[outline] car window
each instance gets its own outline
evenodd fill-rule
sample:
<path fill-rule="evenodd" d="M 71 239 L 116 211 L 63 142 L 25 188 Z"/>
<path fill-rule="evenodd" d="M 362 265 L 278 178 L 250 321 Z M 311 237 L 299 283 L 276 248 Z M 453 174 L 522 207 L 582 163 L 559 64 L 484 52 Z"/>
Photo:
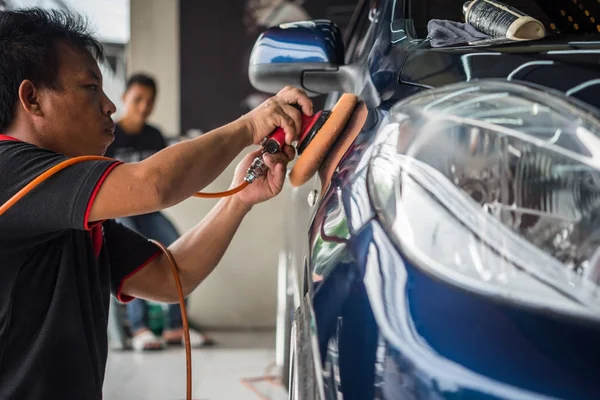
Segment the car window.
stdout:
<path fill-rule="evenodd" d="M 575 35 L 582 35 L 600 32 L 600 2 L 596 0 L 503 0 L 502 2 L 511 6 L 537 19 L 544 24 L 548 35 L 560 35 L 564 34 Z M 414 26 L 414 32 L 409 32 L 413 38 L 422 39 L 427 38 L 427 23 L 433 19 L 440 19 L 464 22 L 463 10 L 464 0 L 406 0 L 407 10 L 399 10 L 398 5 L 403 3 L 398 0 L 395 9 L 395 19 L 404 14 L 412 23 L 406 26 Z"/>
<path fill-rule="evenodd" d="M 369 1 L 363 1 L 359 9 L 357 9 L 358 14 L 355 27 L 348 42 L 346 56 L 346 63 L 351 63 L 361 58 L 365 53 L 368 41 L 373 33 L 380 8 L 380 0 L 371 0 Z"/>

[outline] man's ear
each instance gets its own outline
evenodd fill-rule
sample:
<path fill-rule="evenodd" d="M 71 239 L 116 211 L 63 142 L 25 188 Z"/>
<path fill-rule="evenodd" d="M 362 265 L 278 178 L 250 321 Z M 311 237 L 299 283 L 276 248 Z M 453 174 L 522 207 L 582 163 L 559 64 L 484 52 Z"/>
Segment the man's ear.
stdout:
<path fill-rule="evenodd" d="M 43 115 L 41 108 L 40 101 L 40 91 L 32 81 L 28 80 L 23 80 L 19 87 L 19 97 L 20 103 L 23 109 L 28 113 L 33 114 L 39 116 Z"/>

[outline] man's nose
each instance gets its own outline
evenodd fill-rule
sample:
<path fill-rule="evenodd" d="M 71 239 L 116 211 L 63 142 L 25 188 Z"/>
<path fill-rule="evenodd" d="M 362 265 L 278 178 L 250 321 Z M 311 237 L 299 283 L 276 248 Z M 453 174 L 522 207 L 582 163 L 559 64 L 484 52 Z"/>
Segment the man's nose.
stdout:
<path fill-rule="evenodd" d="M 145 103 L 143 103 L 140 108 L 140 111 L 144 114 L 148 113 L 150 109 L 150 108 L 149 104 Z"/>
<path fill-rule="evenodd" d="M 103 113 L 106 115 L 110 116 L 116 113 L 116 105 L 107 97 L 109 96 L 104 95 L 103 109 Z"/>

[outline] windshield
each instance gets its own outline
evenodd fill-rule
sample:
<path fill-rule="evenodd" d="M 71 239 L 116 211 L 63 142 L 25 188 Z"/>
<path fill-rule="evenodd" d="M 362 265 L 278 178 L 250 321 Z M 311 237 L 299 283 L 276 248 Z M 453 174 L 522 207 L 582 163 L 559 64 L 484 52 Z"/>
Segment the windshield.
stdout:
<path fill-rule="evenodd" d="M 559 36 L 563 35 L 576 36 L 583 36 L 600 32 L 600 3 L 596 0 L 503 0 L 502 2 L 509 5 L 526 14 L 540 21 L 545 27 L 548 36 Z M 433 19 L 439 19 L 465 23 L 463 12 L 464 0 L 406 0 L 406 10 L 402 10 L 399 6 L 402 2 L 397 1 L 394 19 L 406 18 L 410 23 L 406 25 L 412 29 L 411 36 L 415 38 L 426 38 L 428 34 L 427 26 L 429 21 Z"/>

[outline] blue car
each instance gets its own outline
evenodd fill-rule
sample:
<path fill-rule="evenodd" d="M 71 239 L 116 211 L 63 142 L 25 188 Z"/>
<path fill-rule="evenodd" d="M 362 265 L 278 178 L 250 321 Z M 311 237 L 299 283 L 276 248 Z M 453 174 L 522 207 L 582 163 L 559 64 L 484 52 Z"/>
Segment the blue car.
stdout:
<path fill-rule="evenodd" d="M 256 40 L 248 74 L 255 88 L 272 94 L 287 85 L 302 87 L 330 110 L 343 93 L 353 93 L 361 99 L 345 129 L 312 179 L 298 187 L 287 186 L 286 244 L 280 258 L 282 289 L 279 300 L 278 341 L 279 362 L 289 374 L 290 399 L 600 399 L 600 70 L 600 4 L 595 0 L 505 1 L 544 24 L 545 38 L 534 40 L 455 40 L 445 45 L 434 42 L 430 22 L 461 22 L 464 1 L 436 0 L 360 0 L 348 30 L 342 33 L 332 21 L 304 21 L 270 28 Z"/>

